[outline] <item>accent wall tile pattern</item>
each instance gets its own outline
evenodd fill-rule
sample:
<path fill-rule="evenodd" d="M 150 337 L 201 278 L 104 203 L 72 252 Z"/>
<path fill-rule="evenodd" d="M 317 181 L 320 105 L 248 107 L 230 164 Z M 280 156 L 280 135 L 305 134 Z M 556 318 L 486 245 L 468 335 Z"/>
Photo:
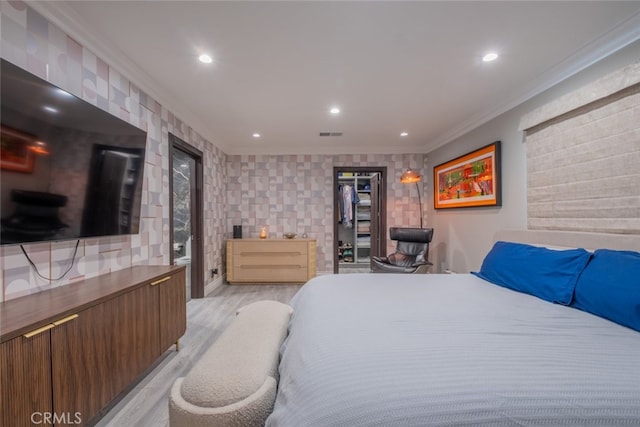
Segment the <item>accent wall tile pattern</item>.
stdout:
<path fill-rule="evenodd" d="M 286 232 L 306 233 L 309 237 L 317 239 L 318 273 L 333 272 L 333 225 L 334 217 L 333 184 L 333 166 L 354 167 L 358 166 L 387 167 L 387 226 L 419 226 L 419 208 L 415 185 L 400 184 L 399 177 L 408 166 L 425 173 L 426 158 L 424 154 L 364 154 L 359 155 L 228 155 L 227 160 L 227 196 L 228 210 L 225 237 L 231 238 L 233 225 L 243 225 L 243 237 L 258 237 L 261 227 L 266 227 L 271 238 L 280 237 Z M 420 189 L 423 203 L 425 203 L 425 189 L 429 187 L 430 177 L 426 176 Z M 388 241 L 387 253 L 391 251 L 396 242 Z"/>
<path fill-rule="evenodd" d="M 0 279 L 0 302 L 135 265 L 169 263 L 169 195 L 168 132 L 172 132 L 204 152 L 205 188 L 205 275 L 205 286 L 211 281 L 206 272 L 213 268 L 222 268 L 223 258 L 226 194 L 223 190 L 226 179 L 226 155 L 200 136 L 127 78 L 20 0 L 0 3 L 1 49 L 2 57 L 96 106 L 147 131 L 148 135 L 144 175 L 140 231 L 138 235 L 80 240 L 75 261 L 71 266 L 76 241 L 68 241 L 23 245 L 42 276 L 56 278 L 70 268 L 69 273 L 60 280 L 46 280 L 39 277 L 28 263 L 19 246 L 8 246 L 0 248 L 0 265 L 2 272 Z"/>

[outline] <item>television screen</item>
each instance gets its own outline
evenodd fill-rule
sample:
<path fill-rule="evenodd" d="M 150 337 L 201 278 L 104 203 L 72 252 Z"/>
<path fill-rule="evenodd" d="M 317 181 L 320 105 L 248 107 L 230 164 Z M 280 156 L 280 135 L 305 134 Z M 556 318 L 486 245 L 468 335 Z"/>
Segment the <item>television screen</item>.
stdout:
<path fill-rule="evenodd" d="M 1 78 L 0 95 L 1 103 L 0 190 L 1 194 L 0 217 L 0 240 L 3 245 L 43 241 L 75 239 L 102 236 L 136 234 L 139 230 L 142 187 L 146 140 L 146 132 L 86 102 L 2 59 L 0 73 Z"/>

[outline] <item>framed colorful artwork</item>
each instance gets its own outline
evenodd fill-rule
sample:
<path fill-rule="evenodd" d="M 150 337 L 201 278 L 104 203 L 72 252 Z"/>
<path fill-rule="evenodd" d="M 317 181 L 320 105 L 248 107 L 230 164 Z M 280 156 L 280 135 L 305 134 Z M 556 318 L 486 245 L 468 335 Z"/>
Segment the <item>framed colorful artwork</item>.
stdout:
<path fill-rule="evenodd" d="M 5 126 L 1 126 L 0 135 L 0 169 L 26 173 L 32 173 L 34 166 L 34 153 L 31 148 L 36 139 L 32 136 Z"/>
<path fill-rule="evenodd" d="M 434 209 L 457 208 L 487 206 L 501 206 L 500 146 L 500 140 L 434 167 Z"/>

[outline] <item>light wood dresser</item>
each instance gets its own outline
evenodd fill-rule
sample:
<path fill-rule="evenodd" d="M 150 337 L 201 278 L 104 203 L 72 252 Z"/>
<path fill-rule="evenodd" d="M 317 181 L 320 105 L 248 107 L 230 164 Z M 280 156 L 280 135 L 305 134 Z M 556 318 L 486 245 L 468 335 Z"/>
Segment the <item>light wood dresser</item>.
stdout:
<path fill-rule="evenodd" d="M 229 239 L 227 243 L 227 282 L 232 283 L 303 283 L 316 276 L 316 241 L 311 239 Z"/>

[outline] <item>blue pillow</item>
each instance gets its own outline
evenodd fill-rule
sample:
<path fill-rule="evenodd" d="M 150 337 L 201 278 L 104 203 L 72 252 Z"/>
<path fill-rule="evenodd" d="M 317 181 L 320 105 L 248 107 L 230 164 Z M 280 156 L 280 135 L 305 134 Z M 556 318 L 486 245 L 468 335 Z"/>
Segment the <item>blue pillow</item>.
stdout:
<path fill-rule="evenodd" d="M 629 251 L 617 251 L 605 249 L 599 249 L 594 252 L 593 257 L 580 277 L 576 285 L 574 302 L 572 306 L 634 329 L 640 332 L 640 253 Z"/>
<path fill-rule="evenodd" d="M 579 276 L 592 255 L 584 249 L 556 250 L 524 244 L 498 241 L 484 259 L 480 272 L 471 272 L 480 278 L 501 286 L 536 296 L 547 301 L 567 305 L 571 303 L 575 286 Z"/>

